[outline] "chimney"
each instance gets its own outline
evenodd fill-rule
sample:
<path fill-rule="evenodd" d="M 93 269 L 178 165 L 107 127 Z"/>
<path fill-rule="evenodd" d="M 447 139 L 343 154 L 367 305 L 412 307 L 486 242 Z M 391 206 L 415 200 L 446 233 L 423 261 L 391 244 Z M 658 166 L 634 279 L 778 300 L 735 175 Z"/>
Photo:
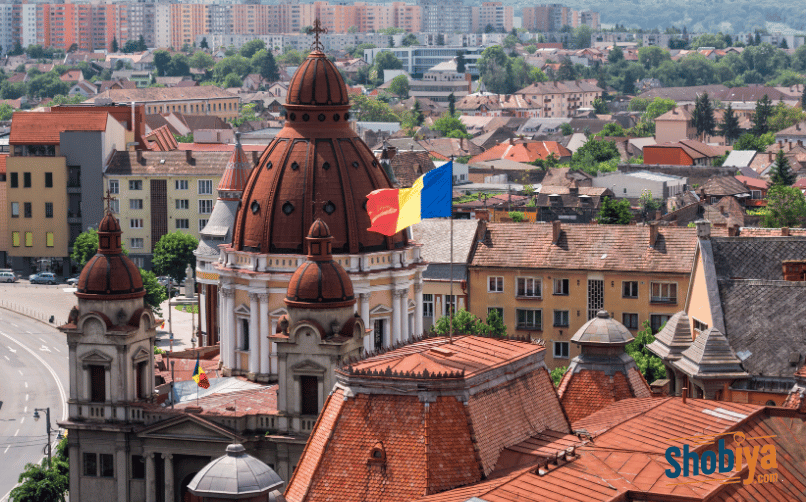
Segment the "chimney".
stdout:
<path fill-rule="evenodd" d="M 186 156 L 186 161 L 187 163 L 192 165 L 196 163 L 195 162 L 193 158 L 193 154 L 192 150 L 185 150 Z"/>
<path fill-rule="evenodd" d="M 554 220 L 552 223 L 552 244 L 558 245 L 560 237 L 561 231 L 561 222 L 558 220 Z"/>
<path fill-rule="evenodd" d="M 252 160 L 253 166 L 256 166 L 258 162 L 259 158 L 258 153 L 257 151 L 253 151 L 251 152 L 252 156 Z"/>
<path fill-rule="evenodd" d="M 733 224 L 728 227 L 728 236 L 731 237 L 737 237 L 739 234 L 739 225 L 737 224 Z"/>
<path fill-rule="evenodd" d="M 686 404 L 688 389 L 687 387 L 684 387 L 680 390 L 682 390 L 682 400 L 683 404 Z"/>
<path fill-rule="evenodd" d="M 696 231 L 698 239 L 705 240 L 710 240 L 711 230 L 711 222 L 704 220 L 699 220 L 695 222 L 696 227 Z"/>
<path fill-rule="evenodd" d="M 509 138 L 509 143 L 510 145 L 514 145 L 514 140 L 513 138 Z"/>
<path fill-rule="evenodd" d="M 579 186 L 577 181 L 575 178 L 574 181 L 573 179 L 569 188 L 569 192 L 572 194 L 578 194 L 578 190 Z"/>
<path fill-rule="evenodd" d="M 143 154 L 142 150 L 138 150 L 140 149 L 136 150 L 136 159 L 139 164 L 143 164 L 144 163 L 143 158 Z"/>
<path fill-rule="evenodd" d="M 781 230 L 781 235 L 784 236 L 790 236 L 790 228 L 788 227 L 782 227 Z"/>
<path fill-rule="evenodd" d="M 657 242 L 658 237 L 659 233 L 658 224 L 657 222 L 649 222 L 649 247 L 654 248 Z"/>

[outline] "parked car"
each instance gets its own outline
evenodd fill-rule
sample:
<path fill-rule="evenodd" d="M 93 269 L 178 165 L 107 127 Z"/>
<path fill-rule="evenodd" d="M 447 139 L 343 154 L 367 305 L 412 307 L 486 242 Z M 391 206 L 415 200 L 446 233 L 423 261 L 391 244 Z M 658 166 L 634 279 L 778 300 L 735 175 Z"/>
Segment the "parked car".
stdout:
<path fill-rule="evenodd" d="M 16 275 L 12 272 L 2 271 L 4 272 L 0 272 L 0 282 L 10 283 L 15 282 L 17 282 L 18 279 Z"/>
<path fill-rule="evenodd" d="M 30 277 L 30 282 L 33 284 L 47 284 L 51 285 L 55 284 L 59 282 L 55 274 L 48 272 L 41 272 Z"/>
<path fill-rule="evenodd" d="M 157 278 L 157 282 L 164 287 L 168 288 L 170 282 L 172 289 L 176 289 L 178 287 L 178 283 L 173 279 L 169 276 L 158 276 Z"/>
<path fill-rule="evenodd" d="M 71 277 L 66 281 L 68 285 L 74 286 L 77 285 L 79 279 L 79 275 L 73 275 L 75 276 Z"/>

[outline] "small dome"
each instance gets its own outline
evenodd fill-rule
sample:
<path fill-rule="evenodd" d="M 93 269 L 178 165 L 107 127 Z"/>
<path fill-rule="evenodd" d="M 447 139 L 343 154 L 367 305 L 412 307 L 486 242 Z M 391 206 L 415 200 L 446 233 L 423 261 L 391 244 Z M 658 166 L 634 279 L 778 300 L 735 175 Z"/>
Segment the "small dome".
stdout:
<path fill-rule="evenodd" d="M 352 305 L 356 302 L 351 281 L 347 273 L 340 264 L 332 259 L 331 248 L 333 239 L 327 226 L 324 221 L 318 219 L 312 224 L 306 241 L 308 242 L 308 259 L 296 269 L 289 282 L 285 302 L 289 307 L 304 308 L 332 308 Z"/>
<path fill-rule="evenodd" d="M 100 223 L 98 232 L 99 244 L 98 251 L 83 268 L 78 280 L 76 296 L 85 299 L 125 299 L 142 297 L 146 294 L 138 267 L 123 252 L 121 245 L 121 226 L 111 213 L 107 213 Z"/>
<path fill-rule="evenodd" d="M 188 490 L 194 495 L 203 497 L 220 498 L 245 498 L 264 493 L 277 488 L 284 484 L 283 480 L 267 465 L 253 456 L 246 454 L 243 445 L 233 444 L 227 447 L 225 455 L 210 462 L 198 472 L 187 486 Z"/>
<path fill-rule="evenodd" d="M 576 343 L 581 344 L 612 345 L 625 345 L 635 339 L 628 329 L 621 323 L 610 317 L 607 311 L 601 309 L 595 317 L 583 325 L 574 335 L 570 340 Z"/>
<path fill-rule="evenodd" d="M 313 50 L 295 73 L 289 84 L 286 100 L 286 105 L 304 105 L 309 106 L 313 105 L 340 106 L 349 105 L 349 98 L 344 81 L 335 65 L 328 59 L 324 53 L 318 50 Z"/>

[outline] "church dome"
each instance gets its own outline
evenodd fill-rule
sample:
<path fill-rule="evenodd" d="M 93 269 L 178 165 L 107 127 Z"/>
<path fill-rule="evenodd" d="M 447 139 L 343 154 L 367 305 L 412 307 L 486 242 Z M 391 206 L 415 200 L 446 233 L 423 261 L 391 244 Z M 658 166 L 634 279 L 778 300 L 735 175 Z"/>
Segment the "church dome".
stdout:
<path fill-rule="evenodd" d="M 291 81 L 286 102 L 287 115 L 284 127 L 268 146 L 246 184 L 235 221 L 231 246 L 234 251 L 304 254 L 304 237 L 315 219 L 322 219 L 329 227 L 333 237 L 332 250 L 336 254 L 384 251 L 405 247 L 407 243 L 405 232 L 389 237 L 367 230 L 372 226 L 366 210 L 366 196 L 375 189 L 393 188 L 385 171 L 367 146 L 349 126 L 349 100 L 343 79 L 332 63 L 319 50 L 314 50 L 300 66 Z"/>
<path fill-rule="evenodd" d="M 289 282 L 285 302 L 289 307 L 302 308 L 334 308 L 352 305 L 356 303 L 351 280 L 346 272 L 340 264 L 332 259 L 331 248 L 333 239 L 326 223 L 319 218 L 312 224 L 306 239 L 308 246 L 308 259 L 296 269 Z"/>
<path fill-rule="evenodd" d="M 611 318 L 608 312 L 604 310 L 599 310 L 595 317 L 583 325 L 574 335 L 570 340 L 576 343 L 581 344 L 603 345 L 607 346 L 618 345 L 625 345 L 632 341 L 634 337 L 624 325 L 616 320 Z"/>
<path fill-rule="evenodd" d="M 97 254 L 93 256 L 83 268 L 78 280 L 76 296 L 83 299 L 118 299 L 139 298 L 146 295 L 139 269 L 123 252 L 121 245 L 121 228 L 119 222 L 111 213 L 107 213 L 99 225 L 98 231 L 99 245 Z"/>
<path fill-rule="evenodd" d="M 226 454 L 210 462 L 197 473 L 187 486 L 188 490 L 194 495 L 201 497 L 215 499 L 245 499 L 260 495 L 266 500 L 264 494 L 283 485 L 284 481 L 268 465 L 256 458 L 246 453 L 242 444 L 231 444 L 226 449 Z"/>

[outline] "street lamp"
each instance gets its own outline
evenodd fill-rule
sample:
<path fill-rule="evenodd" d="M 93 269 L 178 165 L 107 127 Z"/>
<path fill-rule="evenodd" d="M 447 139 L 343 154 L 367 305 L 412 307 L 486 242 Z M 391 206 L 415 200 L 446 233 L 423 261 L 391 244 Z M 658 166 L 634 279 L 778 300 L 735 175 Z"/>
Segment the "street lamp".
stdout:
<path fill-rule="evenodd" d="M 34 420 L 37 421 L 40 419 L 39 411 L 44 411 L 46 414 L 46 427 L 48 438 L 47 450 L 48 452 L 48 468 L 52 467 L 51 466 L 51 452 L 52 448 L 51 439 L 51 431 L 50 408 L 49 407 L 45 408 L 35 408 L 33 416 Z"/>

